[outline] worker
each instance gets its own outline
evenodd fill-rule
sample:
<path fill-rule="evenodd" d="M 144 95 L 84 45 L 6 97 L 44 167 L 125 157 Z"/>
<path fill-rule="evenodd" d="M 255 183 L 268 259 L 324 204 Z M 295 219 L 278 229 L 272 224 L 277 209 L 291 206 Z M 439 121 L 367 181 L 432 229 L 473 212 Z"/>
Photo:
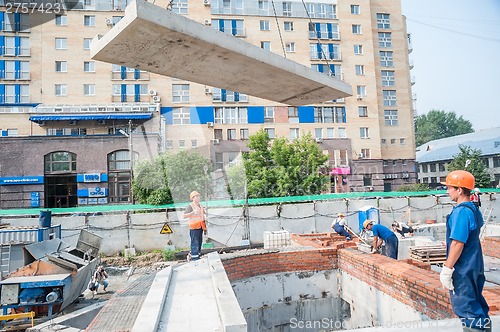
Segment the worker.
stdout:
<path fill-rule="evenodd" d="M 106 279 L 109 277 L 103 266 L 99 266 L 95 272 L 94 273 L 92 280 L 94 287 L 90 290 L 92 290 L 95 296 L 98 292 L 99 285 L 102 284 L 105 293 L 109 283 Z"/>
<path fill-rule="evenodd" d="M 390 229 L 385 226 L 378 224 L 374 225 L 372 221 L 367 219 L 363 222 L 363 227 L 369 231 L 372 231 L 374 236 L 372 253 L 377 253 L 379 249 L 385 240 L 386 246 L 386 256 L 397 260 L 398 254 L 398 239 L 396 235 Z"/>
<path fill-rule="evenodd" d="M 196 260 L 200 259 L 202 243 L 203 239 L 203 234 L 207 234 L 206 222 L 205 213 L 204 209 L 200 202 L 200 194 L 196 191 L 192 191 L 190 194 L 190 200 L 192 201 L 187 207 L 182 217 L 190 219 L 189 220 L 190 237 L 191 241 L 190 248 L 190 252 L 188 255 L 188 260 Z"/>
<path fill-rule="evenodd" d="M 413 228 L 405 223 L 403 222 L 398 222 L 396 221 L 392 223 L 392 228 L 393 232 L 398 233 L 400 234 L 402 238 L 405 238 L 405 233 L 407 233 L 411 236 L 413 236 L 414 232 Z"/>
<path fill-rule="evenodd" d="M 353 240 L 350 234 L 346 231 L 345 227 L 347 224 L 347 222 L 343 213 L 338 213 L 338 217 L 334 220 L 331 226 L 337 234 L 344 236 L 345 236 L 347 241 Z"/>
<path fill-rule="evenodd" d="M 471 194 L 470 196 L 470 200 L 477 208 L 481 207 L 480 191 L 479 188 L 474 188 L 474 190 Z"/>
<path fill-rule="evenodd" d="M 474 176 L 469 172 L 462 170 L 456 170 L 449 173 L 446 178 L 446 182 L 442 183 L 447 186 L 447 193 L 451 200 L 457 203 L 446 219 L 446 260 L 440 274 L 440 280 L 444 288 L 449 289 L 451 302 L 454 313 L 458 316 L 461 321 L 464 331 L 491 331 L 491 321 L 488 315 L 489 308 L 482 294 L 485 281 L 483 255 L 479 235 L 484 222 L 482 214 L 474 204 L 470 202 L 470 194 L 475 182 Z"/>

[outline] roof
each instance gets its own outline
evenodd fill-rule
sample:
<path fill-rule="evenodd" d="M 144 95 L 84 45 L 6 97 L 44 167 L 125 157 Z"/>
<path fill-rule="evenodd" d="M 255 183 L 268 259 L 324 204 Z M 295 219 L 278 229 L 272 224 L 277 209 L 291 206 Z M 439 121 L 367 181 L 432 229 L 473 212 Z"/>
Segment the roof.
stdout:
<path fill-rule="evenodd" d="M 66 121 L 89 120 L 148 120 L 152 118 L 152 113 L 102 113 L 100 114 L 60 114 L 40 115 L 36 115 L 30 116 L 29 120 L 34 122 L 47 121 Z"/>
<path fill-rule="evenodd" d="M 486 156 L 500 154 L 500 127 L 496 127 L 490 129 L 478 131 L 472 133 L 434 140 L 417 147 L 416 157 L 416 161 L 420 163 L 451 160 L 460 152 L 459 145 L 464 145 L 480 151 L 482 156 Z"/>

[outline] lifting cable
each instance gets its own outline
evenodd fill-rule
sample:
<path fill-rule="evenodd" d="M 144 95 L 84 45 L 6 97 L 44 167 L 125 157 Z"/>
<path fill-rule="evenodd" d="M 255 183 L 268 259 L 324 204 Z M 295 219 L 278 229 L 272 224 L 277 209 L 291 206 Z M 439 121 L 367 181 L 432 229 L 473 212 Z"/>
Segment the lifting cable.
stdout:
<path fill-rule="evenodd" d="M 334 76 L 329 62 L 324 50 L 323 49 L 322 45 L 321 40 L 318 36 L 318 31 L 317 33 L 316 27 L 312 20 L 305 3 L 304 0 L 301 0 L 305 10 L 307 16 L 309 20 L 309 24 L 310 28 L 309 31 L 312 28 L 314 32 L 319 45 L 321 50 L 321 53 L 327 65 L 329 72 L 329 76 Z"/>
<path fill-rule="evenodd" d="M 271 2 L 273 9 L 274 15 L 276 22 L 280 39 L 283 52 L 283 55 L 286 59 L 286 53 L 284 44 L 280 28 L 276 11 L 275 4 L 274 5 L 274 0 L 271 0 Z"/>

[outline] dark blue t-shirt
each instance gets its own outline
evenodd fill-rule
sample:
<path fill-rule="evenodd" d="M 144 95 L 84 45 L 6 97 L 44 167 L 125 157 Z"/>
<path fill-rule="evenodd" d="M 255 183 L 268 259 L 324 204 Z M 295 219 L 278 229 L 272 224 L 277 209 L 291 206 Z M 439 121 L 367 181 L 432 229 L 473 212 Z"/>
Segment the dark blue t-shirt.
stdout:
<path fill-rule="evenodd" d="M 388 228 L 382 225 L 378 224 L 374 224 L 372 227 L 372 231 L 374 236 L 378 236 L 379 237 L 385 241 L 391 236 L 395 234 Z"/>

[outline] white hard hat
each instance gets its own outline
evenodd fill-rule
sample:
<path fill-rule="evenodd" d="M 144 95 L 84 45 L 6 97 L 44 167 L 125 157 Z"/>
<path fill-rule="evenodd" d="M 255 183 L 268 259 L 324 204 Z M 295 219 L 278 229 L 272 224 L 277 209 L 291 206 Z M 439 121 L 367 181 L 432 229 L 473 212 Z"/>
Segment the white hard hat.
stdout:
<path fill-rule="evenodd" d="M 479 194 L 480 190 L 479 188 L 475 188 L 474 190 L 477 194 L 478 192 Z"/>

